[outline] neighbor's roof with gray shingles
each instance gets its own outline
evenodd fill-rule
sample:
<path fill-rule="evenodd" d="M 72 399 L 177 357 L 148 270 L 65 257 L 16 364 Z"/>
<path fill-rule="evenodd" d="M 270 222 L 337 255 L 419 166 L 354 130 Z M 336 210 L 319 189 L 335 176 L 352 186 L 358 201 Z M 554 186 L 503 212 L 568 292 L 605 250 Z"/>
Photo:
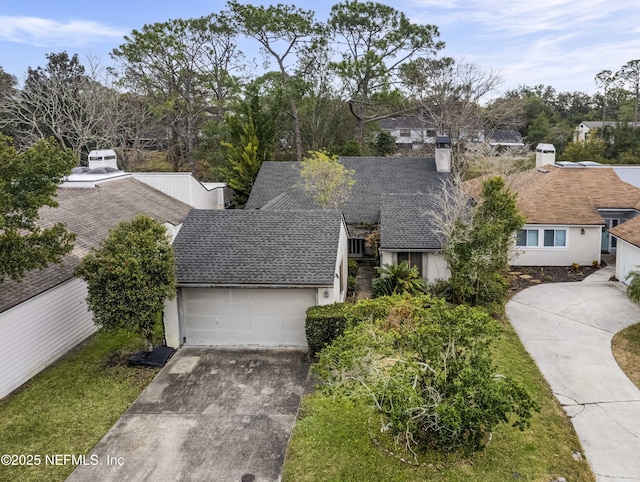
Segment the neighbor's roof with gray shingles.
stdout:
<path fill-rule="evenodd" d="M 440 210 L 435 194 L 414 193 L 416 194 L 384 194 L 382 198 L 382 204 L 380 224 L 380 249 L 409 250 L 424 250 L 441 249 L 445 238 L 439 233 L 437 227 L 433 221 L 433 213 Z"/>
<path fill-rule="evenodd" d="M 342 214 L 337 210 L 291 211 L 235 210 L 191 210 L 174 242 L 178 284 L 233 285 L 328 286 L 333 285 L 342 219 Z"/>
<path fill-rule="evenodd" d="M 298 201 L 286 193 L 283 193 L 278 196 L 274 198 L 266 204 L 259 209 L 266 210 L 272 210 L 270 211 L 279 210 L 283 211 L 290 210 L 306 210 L 310 208 L 313 209 L 313 207 L 305 206 L 301 205 Z"/>
<path fill-rule="evenodd" d="M 347 223 L 378 223 L 383 193 L 399 193 L 434 192 L 440 189 L 442 180 L 451 178 L 451 173 L 437 173 L 434 158 L 397 158 L 375 157 L 341 157 L 340 161 L 347 169 L 354 170 L 355 184 L 348 200 L 342 209 Z M 299 171 L 301 167 L 300 162 L 263 162 L 245 209 L 259 209 L 284 192 L 296 201 L 302 209 L 314 209 L 314 202 L 303 190 Z"/>
<path fill-rule="evenodd" d="M 132 178 L 126 178 L 100 183 L 96 188 L 58 188 L 57 195 L 58 208 L 41 208 L 39 225 L 46 228 L 58 222 L 65 223 L 69 232 L 77 233 L 74 250 L 63 258 L 63 264 L 52 264 L 42 270 L 29 271 L 22 280 L 18 282 L 7 279 L 0 284 L 0 313 L 63 282 L 72 278 L 74 268 L 91 248 L 96 247 L 108 235 L 108 231 L 122 221 L 131 219 L 139 214 L 147 214 L 162 223 L 169 222 L 175 225 L 180 224 L 188 214 L 190 207 Z"/>

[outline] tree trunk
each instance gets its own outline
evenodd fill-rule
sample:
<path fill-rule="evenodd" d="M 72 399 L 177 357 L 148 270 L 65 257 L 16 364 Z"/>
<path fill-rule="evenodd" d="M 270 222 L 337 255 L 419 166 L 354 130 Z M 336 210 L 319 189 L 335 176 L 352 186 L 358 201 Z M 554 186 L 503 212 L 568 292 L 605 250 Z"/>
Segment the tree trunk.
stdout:
<path fill-rule="evenodd" d="M 296 152 L 296 161 L 301 162 L 303 158 L 302 146 L 300 128 L 299 116 L 296 104 L 292 99 L 291 102 L 291 108 L 293 120 Z"/>
<path fill-rule="evenodd" d="M 149 352 L 153 351 L 154 346 L 153 345 L 152 338 L 151 334 L 145 334 L 144 337 L 145 351 Z"/>

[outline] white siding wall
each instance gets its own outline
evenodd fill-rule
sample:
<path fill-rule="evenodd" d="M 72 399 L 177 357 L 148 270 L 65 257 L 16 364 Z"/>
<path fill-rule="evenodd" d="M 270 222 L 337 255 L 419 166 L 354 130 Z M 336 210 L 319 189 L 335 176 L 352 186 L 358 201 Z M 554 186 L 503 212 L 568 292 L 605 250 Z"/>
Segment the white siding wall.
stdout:
<path fill-rule="evenodd" d="M 541 247 L 537 248 L 527 247 L 516 247 L 516 252 L 512 259 L 511 264 L 517 266 L 569 266 L 574 263 L 582 265 L 591 265 L 595 259 L 599 264 L 601 258 L 601 226 L 595 226 L 579 227 L 557 226 L 525 225 L 525 229 L 540 229 L 539 237 L 543 236 L 542 229 L 567 229 L 566 247 Z M 583 228 L 586 234 L 580 233 Z"/>
<path fill-rule="evenodd" d="M 86 285 L 81 279 L 73 279 L 0 314 L 0 329 L 2 344 L 0 351 L 0 398 L 5 396 L 29 380 L 97 330 L 85 301 L 87 294 Z"/>
<path fill-rule="evenodd" d="M 333 287 L 329 289 L 329 297 L 324 297 L 325 288 L 318 289 L 318 305 L 324 305 L 346 301 L 348 280 L 348 252 L 349 250 L 347 229 L 344 223 L 342 223 L 340 233 L 334 273 L 338 274 L 340 277 L 334 277 L 333 283 Z M 339 270 L 342 263 L 342 271 Z M 341 286 L 345 288 L 342 291 Z"/>
<path fill-rule="evenodd" d="M 450 277 L 450 273 L 447 264 L 443 255 L 439 253 L 428 253 L 427 258 L 427 276 L 428 274 L 427 282 L 433 282 L 439 280 L 445 280 Z"/>
<path fill-rule="evenodd" d="M 210 190 L 188 173 L 132 173 L 131 175 L 136 179 L 154 188 L 155 189 L 198 209 L 224 209 L 224 194 L 223 189 L 219 188 Z"/>
<path fill-rule="evenodd" d="M 639 269 L 640 263 L 640 248 L 618 238 L 618 242 L 616 258 L 616 268 L 615 273 L 616 277 L 619 281 L 626 282 L 626 279 L 630 271 Z"/>

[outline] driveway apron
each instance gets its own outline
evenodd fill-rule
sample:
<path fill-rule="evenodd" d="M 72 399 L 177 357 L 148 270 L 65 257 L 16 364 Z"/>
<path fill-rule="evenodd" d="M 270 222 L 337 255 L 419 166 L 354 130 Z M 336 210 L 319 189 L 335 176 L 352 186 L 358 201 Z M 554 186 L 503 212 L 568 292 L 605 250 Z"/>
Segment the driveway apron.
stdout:
<path fill-rule="evenodd" d="M 283 349 L 230 350 L 207 348 L 184 348 L 179 350 L 90 454 L 85 465 L 79 466 L 67 480 L 72 481 L 238 481 L 255 482 L 279 480 L 289 439 L 309 374 L 309 364 L 303 351 Z"/>
<path fill-rule="evenodd" d="M 599 482 L 628 481 L 640 481 L 640 392 L 619 367 L 612 354 L 611 343 L 614 334 L 628 326 L 640 322 L 640 309 L 629 302 L 624 292 L 613 283 L 604 282 L 544 284 L 527 289 L 515 295 L 507 304 L 506 313 L 511 323 L 548 382 L 553 392 L 569 416 L 581 441 L 586 456 Z"/>

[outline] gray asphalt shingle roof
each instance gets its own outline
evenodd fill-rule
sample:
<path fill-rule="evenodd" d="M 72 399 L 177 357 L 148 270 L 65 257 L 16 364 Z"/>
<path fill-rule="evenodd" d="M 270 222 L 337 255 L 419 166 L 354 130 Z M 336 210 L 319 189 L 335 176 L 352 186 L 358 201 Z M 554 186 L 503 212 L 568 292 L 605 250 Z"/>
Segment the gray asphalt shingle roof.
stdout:
<path fill-rule="evenodd" d="M 122 221 L 131 219 L 140 214 L 147 214 L 162 223 L 167 222 L 178 225 L 185 219 L 190 209 L 187 205 L 131 178 L 125 178 L 101 183 L 95 188 L 59 188 L 57 192 L 58 208 L 46 207 L 40 210 L 40 219 L 38 224 L 45 229 L 58 222 L 66 224 L 68 231 L 76 234 L 74 250 L 63 258 L 63 264 L 52 264 L 42 270 L 33 270 L 27 273 L 23 279 L 17 282 L 6 278 L 0 285 L 0 313 L 25 301 L 73 277 L 73 271 L 82 258 L 92 247 L 97 247 L 108 234 L 109 230 Z"/>
<path fill-rule="evenodd" d="M 416 193 L 412 194 L 383 194 L 380 224 L 380 249 L 387 249 L 426 250 L 441 249 L 445 238 L 439 233 L 437 227 L 433 221 L 432 213 L 440 211 L 440 205 L 437 201 L 437 196 L 431 193 Z"/>
<path fill-rule="evenodd" d="M 437 173 L 434 158 L 397 158 L 375 157 L 341 157 L 340 160 L 347 169 L 354 170 L 355 185 L 348 200 L 342 209 L 347 223 L 377 223 L 379 219 L 383 193 L 399 193 L 434 192 L 441 189 L 442 181 L 451 178 L 451 173 Z M 303 190 L 299 173 L 301 166 L 299 162 L 264 162 L 261 168 L 245 209 L 259 209 L 284 192 L 303 209 L 314 209 L 314 202 Z"/>
<path fill-rule="evenodd" d="M 343 221 L 341 212 L 333 210 L 293 211 L 233 210 L 219 211 L 194 209 L 190 212 L 174 242 L 178 284 L 235 285 L 326 286 L 333 286 L 340 232 Z"/>
<path fill-rule="evenodd" d="M 265 210 L 301 210 L 314 209 L 313 206 L 307 205 L 302 205 L 295 199 L 287 193 L 282 193 L 268 202 L 268 203 L 261 207 L 260 209 Z"/>

